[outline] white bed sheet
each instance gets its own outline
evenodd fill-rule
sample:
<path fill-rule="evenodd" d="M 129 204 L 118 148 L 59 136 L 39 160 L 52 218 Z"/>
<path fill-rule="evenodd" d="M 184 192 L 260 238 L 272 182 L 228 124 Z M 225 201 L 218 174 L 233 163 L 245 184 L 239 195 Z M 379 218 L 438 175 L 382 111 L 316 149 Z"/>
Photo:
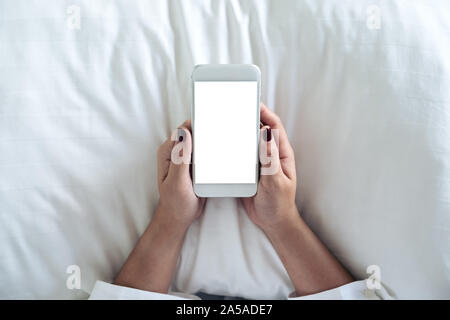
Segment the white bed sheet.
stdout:
<path fill-rule="evenodd" d="M 262 100 L 280 114 L 295 149 L 299 179 L 298 204 L 310 226 L 355 276 L 364 279 L 367 265 L 379 264 L 383 283 L 399 298 L 450 298 L 450 6 L 448 1 L 316 0 L 291 1 L 29 1 L 0 1 L 0 298 L 50 298 L 73 299 L 87 297 L 96 280 L 112 280 L 150 220 L 158 199 L 156 180 L 156 149 L 175 127 L 190 116 L 190 72 L 196 63 L 255 63 L 262 70 Z M 282 298 L 293 290 L 285 271 L 265 235 L 250 222 L 240 204 L 232 199 L 210 199 L 203 217 L 189 229 L 173 284 L 177 290 L 192 293 L 199 291 L 252 298 Z M 67 266 L 78 265 L 81 269 L 81 290 L 66 289 Z M 381 29 L 367 28 L 368 6 L 375 4 L 381 11 Z M 66 12 L 72 4 L 81 9 L 80 30 L 67 27 L 71 15 Z"/>

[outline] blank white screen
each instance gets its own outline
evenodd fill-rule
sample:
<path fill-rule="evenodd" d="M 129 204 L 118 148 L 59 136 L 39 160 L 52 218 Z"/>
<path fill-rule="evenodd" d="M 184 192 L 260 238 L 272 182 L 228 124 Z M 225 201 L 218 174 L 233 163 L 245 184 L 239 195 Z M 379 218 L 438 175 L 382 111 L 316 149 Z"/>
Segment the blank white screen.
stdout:
<path fill-rule="evenodd" d="M 256 183 L 257 125 L 257 81 L 195 81 L 194 86 L 194 119 L 195 131 L 194 143 L 195 165 L 195 182 L 200 184 L 235 183 Z"/>

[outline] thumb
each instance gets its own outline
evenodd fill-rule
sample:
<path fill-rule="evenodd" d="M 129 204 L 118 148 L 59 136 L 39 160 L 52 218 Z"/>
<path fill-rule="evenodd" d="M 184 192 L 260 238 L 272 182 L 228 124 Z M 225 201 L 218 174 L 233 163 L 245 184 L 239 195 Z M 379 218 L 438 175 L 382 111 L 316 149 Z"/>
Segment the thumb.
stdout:
<path fill-rule="evenodd" d="M 175 141 L 171 154 L 171 160 L 168 175 L 180 175 L 189 174 L 189 167 L 191 162 L 192 146 L 192 139 L 190 131 L 184 126 L 181 126 L 173 132 L 171 138 L 172 141 Z"/>
<path fill-rule="evenodd" d="M 260 131 L 259 155 L 261 166 L 261 179 L 266 179 L 281 172 L 282 172 L 280 162 L 279 156 L 278 141 L 278 133 L 276 129 L 272 129 L 268 126 L 264 126 Z"/>

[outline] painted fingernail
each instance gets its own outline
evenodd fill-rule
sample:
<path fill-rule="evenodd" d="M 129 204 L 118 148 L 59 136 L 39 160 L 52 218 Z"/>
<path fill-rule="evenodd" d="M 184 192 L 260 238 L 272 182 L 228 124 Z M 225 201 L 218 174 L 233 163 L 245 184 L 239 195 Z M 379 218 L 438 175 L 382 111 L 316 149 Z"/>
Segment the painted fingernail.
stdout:
<path fill-rule="evenodd" d="M 266 128 L 265 135 L 264 137 L 267 142 L 271 141 L 272 137 L 271 132 L 271 128 Z"/>
<path fill-rule="evenodd" d="M 178 141 L 181 142 L 184 140 L 185 133 L 183 129 L 179 128 L 178 129 Z"/>

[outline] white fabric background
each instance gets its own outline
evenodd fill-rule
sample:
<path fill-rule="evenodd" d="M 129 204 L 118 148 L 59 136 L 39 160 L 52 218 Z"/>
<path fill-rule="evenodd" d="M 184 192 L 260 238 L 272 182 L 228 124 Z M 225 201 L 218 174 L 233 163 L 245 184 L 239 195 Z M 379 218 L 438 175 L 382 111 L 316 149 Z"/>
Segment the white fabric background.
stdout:
<path fill-rule="evenodd" d="M 196 63 L 255 63 L 262 70 L 262 99 L 282 117 L 295 150 L 299 182 L 297 202 L 310 226 L 357 278 L 364 278 L 367 265 L 380 265 L 382 281 L 400 298 L 450 298 L 450 5 L 449 1 L 388 0 L 208 1 L 44 1 L 0 1 L 0 298 L 86 298 L 97 279 L 112 280 L 150 220 L 158 198 L 156 182 L 156 148 L 190 113 L 190 72 Z M 205 215 L 189 229 L 173 286 L 179 291 L 237 295 L 253 298 L 283 298 L 292 290 L 288 277 L 267 239 L 247 218 L 241 206 L 234 199 L 208 200 Z M 66 289 L 67 265 L 79 264 L 82 274 L 82 290 Z M 381 30 L 370 30 L 366 25 L 368 5 L 377 4 L 381 10 Z M 74 4 L 81 8 L 81 30 L 67 29 L 67 7 Z"/>

